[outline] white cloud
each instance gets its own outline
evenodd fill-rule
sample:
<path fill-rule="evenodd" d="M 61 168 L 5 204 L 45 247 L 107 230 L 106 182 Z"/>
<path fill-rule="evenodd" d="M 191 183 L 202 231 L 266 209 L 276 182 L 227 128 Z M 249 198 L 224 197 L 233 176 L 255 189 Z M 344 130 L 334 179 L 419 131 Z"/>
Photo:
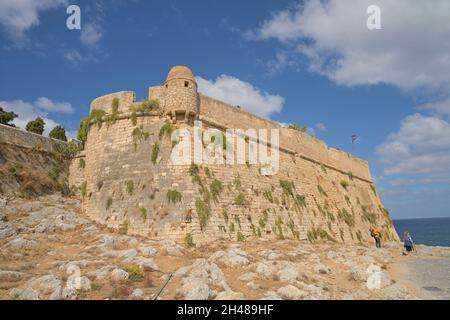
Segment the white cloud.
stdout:
<path fill-rule="evenodd" d="M 67 113 L 68 111 L 73 109 L 69 102 L 52 102 L 49 98 L 42 97 L 33 102 L 27 102 L 22 100 L 0 101 L 0 105 L 4 106 L 6 110 L 15 112 L 18 116 L 13 122 L 16 126 L 25 129 L 27 123 L 30 121 L 40 117 L 45 121 L 45 126 L 44 135 L 48 135 L 49 133 L 58 123 L 49 117 L 49 112 L 60 112 Z"/>
<path fill-rule="evenodd" d="M 103 34 L 102 33 L 100 26 L 96 23 L 88 23 L 84 25 L 83 25 L 81 29 L 81 33 L 80 38 L 81 42 L 86 46 L 91 47 L 95 47 L 101 39 Z"/>
<path fill-rule="evenodd" d="M 317 123 L 315 126 L 315 128 L 322 132 L 327 132 L 328 130 L 326 126 L 322 123 Z"/>
<path fill-rule="evenodd" d="M 450 123 L 442 119 L 431 116 L 426 116 L 419 114 L 414 114 L 403 119 L 399 131 L 390 135 L 386 142 L 376 148 L 376 152 L 384 166 L 384 173 L 389 176 L 396 175 L 400 175 L 421 176 L 422 182 L 450 182 Z"/>
<path fill-rule="evenodd" d="M 256 88 L 251 84 L 234 77 L 226 75 L 221 75 L 215 80 L 206 80 L 201 77 L 196 77 L 199 92 L 200 92 L 206 95 L 233 105 L 239 105 L 246 111 L 265 117 L 280 112 L 284 103 L 285 99 L 278 95 L 273 95 Z"/>
<path fill-rule="evenodd" d="M 418 107 L 418 109 L 427 111 L 439 117 L 450 117 L 450 97 L 449 99 L 439 100 L 441 101 L 430 102 L 422 105 Z"/>
<path fill-rule="evenodd" d="M 375 3 L 381 7 L 382 30 L 368 30 L 366 26 L 367 15 L 366 10 L 369 5 L 374 4 L 373 0 L 330 0 L 326 1 L 314 0 L 305 0 L 303 4 L 275 13 L 260 25 L 257 30 L 247 32 L 247 38 L 261 40 L 275 39 L 281 42 L 281 48 L 296 51 L 298 61 L 302 57 L 306 57 L 308 66 L 311 71 L 324 75 L 340 85 L 367 85 L 385 83 L 397 86 L 403 89 L 426 88 L 436 90 L 450 88 L 450 25 L 447 20 L 450 15 L 450 1 L 446 0 L 395 0 L 379 0 Z M 276 60 L 282 65 L 289 65 L 281 56 Z"/>
<path fill-rule="evenodd" d="M 75 112 L 71 104 L 67 102 L 54 102 L 49 99 L 45 97 L 40 97 L 35 101 L 35 105 L 39 108 L 51 112 L 71 113 Z"/>
<path fill-rule="evenodd" d="M 67 4 L 67 0 L 38 0 L 40 1 L 32 0 L 2 0 L 0 3 L 0 24 L 14 39 L 20 41 L 25 39 L 25 32 L 31 28 L 40 24 L 39 16 L 41 12 L 52 9 L 54 9 L 62 5 Z"/>

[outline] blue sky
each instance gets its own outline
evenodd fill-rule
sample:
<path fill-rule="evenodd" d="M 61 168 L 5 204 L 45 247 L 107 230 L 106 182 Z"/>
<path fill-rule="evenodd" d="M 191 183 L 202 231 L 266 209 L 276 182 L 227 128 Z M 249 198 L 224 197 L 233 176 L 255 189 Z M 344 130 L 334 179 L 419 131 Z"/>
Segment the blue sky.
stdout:
<path fill-rule="evenodd" d="M 20 115 L 16 123 L 20 126 L 39 115 L 47 119 L 47 130 L 60 123 L 73 135 L 76 131 L 80 118 L 87 116 L 90 102 L 96 97 L 107 93 L 124 90 L 136 90 L 139 100 L 146 97 L 148 87 L 163 82 L 168 71 L 174 65 L 186 65 L 192 68 L 204 93 L 238 104 L 249 110 L 283 123 L 296 123 L 310 127 L 311 132 L 332 146 L 351 152 L 370 161 L 372 173 L 385 205 L 394 218 L 450 216 L 450 98 L 450 28 L 447 20 L 450 13 L 450 4 L 446 0 L 414 1 L 368 1 L 362 0 L 330 1 L 217 1 L 81 1 L 69 3 L 64 0 L 21 1 L 1 0 L 0 8 L 0 104 Z M 375 2 L 381 7 L 382 30 L 368 30 L 366 7 Z M 81 30 L 67 30 L 66 25 L 68 4 L 77 4 L 81 10 Z M 351 134 L 359 135 L 358 143 L 352 147 Z"/>

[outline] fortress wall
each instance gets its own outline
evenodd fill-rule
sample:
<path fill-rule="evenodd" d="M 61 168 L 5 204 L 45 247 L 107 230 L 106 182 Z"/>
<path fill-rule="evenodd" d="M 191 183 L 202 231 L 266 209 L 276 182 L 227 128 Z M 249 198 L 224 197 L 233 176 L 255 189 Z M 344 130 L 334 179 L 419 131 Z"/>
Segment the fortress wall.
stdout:
<path fill-rule="evenodd" d="M 136 101 L 136 95 L 134 91 L 120 91 L 122 92 L 113 93 L 99 97 L 91 102 L 90 110 L 97 109 L 101 109 L 107 112 L 107 113 L 111 113 L 111 106 L 112 102 L 115 98 L 119 98 L 119 107 L 118 111 L 126 113 L 130 105 L 134 104 Z"/>
<path fill-rule="evenodd" d="M 199 94 L 200 98 L 200 116 L 220 123 L 224 126 L 228 128 L 241 129 L 245 130 L 251 128 L 279 129 L 281 126 L 276 123 L 256 116 L 240 109 L 236 107 L 214 99 L 201 94 Z"/>
<path fill-rule="evenodd" d="M 161 127 L 166 119 L 156 116 L 138 117 L 137 127 L 133 127 L 129 119 L 119 119 L 108 127 L 104 123 L 101 128 L 91 125 L 86 146 L 86 165 L 85 169 L 86 193 L 83 203 L 83 208 L 91 218 L 99 222 L 115 228 L 126 228 L 128 232 L 156 238 L 163 237 L 172 238 L 184 230 L 178 230 L 183 219 L 193 207 L 192 199 L 195 192 L 191 179 L 186 179 L 187 173 L 187 167 L 174 166 L 169 167 L 166 162 L 169 157 L 172 146 L 170 139 L 165 138 L 159 139 L 158 134 Z M 183 202 L 175 204 L 169 203 L 167 199 L 167 191 L 173 189 L 183 192 Z M 136 140 L 132 136 L 133 129 L 142 127 L 142 132 L 148 133 L 148 137 Z M 156 143 L 159 147 L 156 163 L 152 162 L 152 149 Z M 126 185 L 132 183 L 133 187 L 131 191 Z M 175 227 L 175 235 L 169 233 Z"/>
<path fill-rule="evenodd" d="M 149 88 L 148 99 L 158 99 L 159 101 L 160 108 L 164 108 L 165 106 L 165 87 L 163 86 L 155 86 Z"/>
<path fill-rule="evenodd" d="M 84 180 L 85 157 L 85 151 L 81 151 L 76 157 L 71 160 L 69 167 L 69 175 L 68 180 L 69 186 L 74 187 L 79 190 L 81 187 Z"/>
<path fill-rule="evenodd" d="M 59 140 L 57 140 L 37 134 L 26 131 L 22 129 L 8 126 L 0 124 L 0 141 L 4 143 L 23 147 L 33 149 L 33 148 L 38 149 L 45 151 L 52 152 L 54 143 L 62 144 L 66 143 Z"/>
<path fill-rule="evenodd" d="M 200 94 L 200 119 L 209 120 L 222 128 L 247 129 L 251 128 L 280 129 L 280 145 L 281 151 L 288 151 L 321 163 L 329 167 L 346 173 L 351 172 L 354 176 L 368 181 L 372 181 L 367 161 L 360 159 L 340 150 L 329 148 L 325 142 L 310 135 L 292 129 L 284 128 L 272 121 L 264 119 L 225 103 Z"/>
<path fill-rule="evenodd" d="M 134 129 L 129 119 L 119 119 L 108 128 L 105 124 L 101 127 L 91 126 L 86 145 L 86 164 L 85 173 L 87 190 L 82 207 L 90 217 L 99 222 L 126 232 L 161 239 L 173 239 L 182 243 L 187 234 L 192 234 L 196 243 L 207 243 L 214 239 L 252 239 L 260 236 L 269 239 L 286 238 L 304 240 L 313 233 L 326 232 L 334 241 L 352 243 L 371 241 L 367 231 L 370 224 L 366 216 L 372 217 L 382 229 L 387 238 L 396 239 L 396 234 L 382 206 L 381 202 L 369 183 L 358 179 L 350 180 L 346 173 L 328 169 L 315 162 L 309 161 L 285 152 L 280 153 L 280 172 L 273 176 L 261 176 L 258 165 L 201 165 L 199 169 L 199 179 L 209 195 L 209 203 L 205 199 L 205 191 L 192 178 L 189 172 L 190 165 L 172 166 L 169 161 L 173 143 L 167 138 L 158 139 L 158 133 L 166 119 L 156 116 L 138 117 L 137 127 L 149 133 L 148 138 L 138 142 L 135 150 L 132 133 Z M 205 229 L 201 229 L 197 200 L 209 207 L 209 216 Z M 279 180 L 294 182 L 294 196 L 285 196 Z M 167 200 L 167 190 L 177 190 L 182 196 L 181 202 L 174 204 Z M 354 225 L 350 226 L 338 214 L 343 209 L 354 217 Z M 211 185 L 216 178 L 223 187 L 214 201 Z M 155 165 L 152 161 L 152 148 L 156 142 L 161 148 Z M 304 196 L 304 206 L 299 206 L 295 199 Z M 131 193 L 127 190 L 127 181 L 133 181 L 133 189 Z M 345 180 L 350 184 L 346 189 L 340 185 L 340 180 Z M 181 127 L 192 131 L 192 127 L 184 124 L 176 124 Z M 242 195 L 245 203 L 239 203 L 237 198 Z M 108 198 L 112 201 L 108 208 Z"/>

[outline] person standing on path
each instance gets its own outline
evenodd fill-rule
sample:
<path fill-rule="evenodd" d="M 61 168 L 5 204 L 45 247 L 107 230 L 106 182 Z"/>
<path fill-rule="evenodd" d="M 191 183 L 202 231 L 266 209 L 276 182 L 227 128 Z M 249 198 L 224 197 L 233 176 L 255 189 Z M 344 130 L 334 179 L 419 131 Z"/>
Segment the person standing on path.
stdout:
<path fill-rule="evenodd" d="M 376 247 L 377 248 L 381 248 L 381 234 L 378 228 L 373 226 L 369 229 L 371 236 L 375 239 Z"/>

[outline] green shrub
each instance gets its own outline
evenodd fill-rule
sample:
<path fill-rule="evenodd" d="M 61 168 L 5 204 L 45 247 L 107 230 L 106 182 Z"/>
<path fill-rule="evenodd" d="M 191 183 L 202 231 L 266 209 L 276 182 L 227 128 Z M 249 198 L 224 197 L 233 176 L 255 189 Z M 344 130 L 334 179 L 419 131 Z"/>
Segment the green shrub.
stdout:
<path fill-rule="evenodd" d="M 271 190 L 267 190 L 263 191 L 263 197 L 267 199 L 270 203 L 274 203 L 274 200 Z"/>
<path fill-rule="evenodd" d="M 346 191 L 349 185 L 348 181 L 344 180 L 341 180 L 340 183 L 342 187 L 343 187 Z"/>
<path fill-rule="evenodd" d="M 192 233 L 187 233 L 184 239 L 184 244 L 185 242 L 186 247 L 191 248 L 191 247 L 195 247 L 195 243 L 194 242 Z"/>
<path fill-rule="evenodd" d="M 304 133 L 308 132 L 307 131 L 307 127 L 302 127 L 294 123 L 290 124 L 289 123 L 288 128 L 291 129 Z"/>
<path fill-rule="evenodd" d="M 235 179 L 234 179 L 233 183 L 236 189 L 240 189 L 241 187 L 241 181 L 237 178 Z"/>
<path fill-rule="evenodd" d="M 165 121 L 165 122 L 161 128 L 160 129 L 158 136 L 160 140 L 161 140 L 163 136 L 165 136 L 169 139 L 170 139 L 172 134 L 175 129 L 174 125 L 169 121 Z"/>
<path fill-rule="evenodd" d="M 134 186 L 134 182 L 131 180 L 129 180 L 125 182 L 126 188 L 127 191 L 129 195 L 132 195 L 133 194 Z"/>
<path fill-rule="evenodd" d="M 229 218 L 228 213 L 226 209 L 223 209 L 222 213 L 225 223 L 228 224 Z"/>
<path fill-rule="evenodd" d="M 233 222 L 230 222 L 229 231 L 232 233 L 234 233 L 235 229 L 235 226 Z"/>
<path fill-rule="evenodd" d="M 111 206 L 113 202 L 113 200 L 110 196 L 107 200 L 106 205 L 106 210 L 110 210 L 109 209 Z"/>
<path fill-rule="evenodd" d="M 144 131 L 143 128 L 142 124 L 139 128 L 134 128 L 132 132 L 133 141 L 135 152 L 137 149 L 137 145 L 143 141 L 148 139 L 149 135 L 149 133 Z"/>
<path fill-rule="evenodd" d="M 246 240 L 245 236 L 239 231 L 237 234 L 237 240 L 240 242 L 245 242 Z"/>
<path fill-rule="evenodd" d="M 295 197 L 295 201 L 294 199 L 296 205 L 299 209 L 304 208 L 306 208 L 306 197 L 304 195 L 300 195 L 298 193 Z"/>
<path fill-rule="evenodd" d="M 85 167 L 85 159 L 81 158 L 79 159 L 79 163 L 78 165 L 79 169 L 84 169 Z"/>
<path fill-rule="evenodd" d="M 146 221 L 147 219 L 147 212 L 146 208 L 142 207 L 138 207 L 139 211 L 140 209 L 141 215 L 143 220 Z"/>
<path fill-rule="evenodd" d="M 211 172 L 210 171 L 208 167 L 205 167 L 204 169 L 205 173 L 208 178 L 212 178 Z"/>
<path fill-rule="evenodd" d="M 77 139 L 81 142 L 83 150 L 87 139 L 89 127 L 90 118 L 88 117 L 89 118 L 84 118 L 80 120 L 79 129 L 78 127 L 77 135 Z"/>
<path fill-rule="evenodd" d="M 348 213 L 348 211 L 344 208 L 341 210 L 339 210 L 338 215 L 338 219 L 345 222 L 349 227 L 353 227 L 355 224 L 355 218 L 353 214 Z"/>
<path fill-rule="evenodd" d="M 350 171 L 349 170 L 348 175 L 349 179 L 352 180 L 353 180 L 354 176 L 352 172 Z"/>
<path fill-rule="evenodd" d="M 327 193 L 324 191 L 321 185 L 317 185 L 318 190 L 320 194 L 325 195 L 323 196 L 328 197 Z"/>
<path fill-rule="evenodd" d="M 102 120 L 106 113 L 104 110 L 100 109 L 93 109 L 90 114 L 89 119 L 88 117 L 88 122 L 93 124 L 97 126 L 100 129 L 102 126 Z"/>
<path fill-rule="evenodd" d="M 244 194 L 242 193 L 240 193 L 236 196 L 235 200 L 234 200 L 236 205 L 242 206 L 246 204 L 246 199 Z"/>
<path fill-rule="evenodd" d="M 128 279 L 132 281 L 139 281 L 143 279 L 144 277 L 144 271 L 140 266 L 132 264 L 133 265 L 128 265 L 124 267 L 124 269 L 128 274 Z"/>
<path fill-rule="evenodd" d="M 219 180 L 215 179 L 214 179 L 210 186 L 211 194 L 215 202 L 218 202 L 218 197 L 220 193 L 223 189 L 223 185 L 222 184 Z"/>
<path fill-rule="evenodd" d="M 207 222 L 210 216 L 210 209 L 208 205 L 202 200 L 199 198 L 197 198 L 195 204 L 197 213 L 202 231 L 206 226 Z"/>
<path fill-rule="evenodd" d="M 156 164 L 157 161 L 160 148 L 158 143 L 154 143 L 152 147 L 151 160 L 153 164 Z"/>
<path fill-rule="evenodd" d="M 189 168 L 189 173 L 191 177 L 195 176 L 199 174 L 199 168 L 197 164 L 191 164 Z"/>
<path fill-rule="evenodd" d="M 294 183 L 291 181 L 284 180 L 280 180 L 280 185 L 283 191 L 283 194 L 294 197 L 294 193 L 295 187 Z"/>
<path fill-rule="evenodd" d="M 166 194 L 168 202 L 171 203 L 176 204 L 176 203 L 181 201 L 182 197 L 182 194 L 176 190 L 169 189 Z"/>

